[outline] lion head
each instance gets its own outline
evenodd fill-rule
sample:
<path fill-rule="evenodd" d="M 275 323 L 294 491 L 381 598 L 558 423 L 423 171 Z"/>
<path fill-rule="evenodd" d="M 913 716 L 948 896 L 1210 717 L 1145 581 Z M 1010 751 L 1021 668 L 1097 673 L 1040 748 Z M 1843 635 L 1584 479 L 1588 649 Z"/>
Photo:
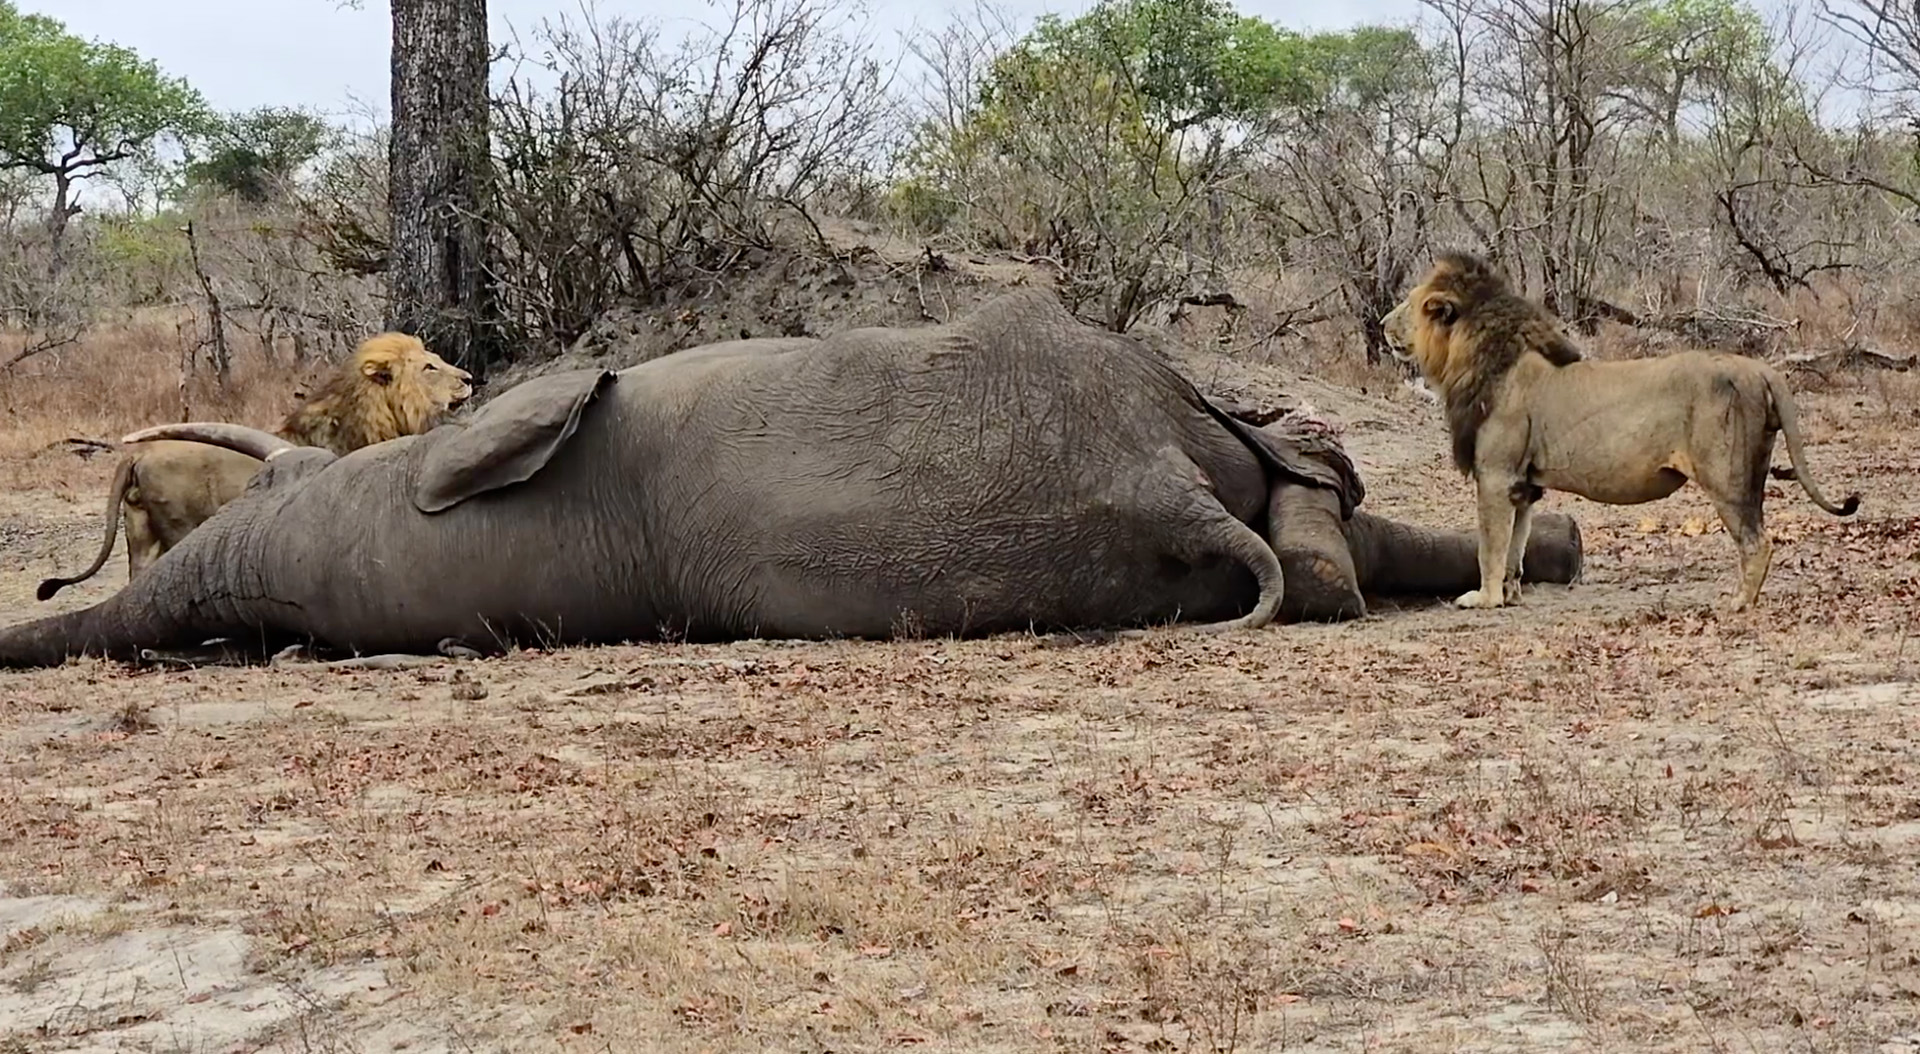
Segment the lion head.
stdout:
<path fill-rule="evenodd" d="M 472 396 L 471 375 L 428 350 L 416 336 L 395 332 L 382 332 L 363 341 L 349 360 L 331 375 L 308 400 L 289 414 L 278 433 L 293 443 L 324 447 L 341 456 L 366 445 L 427 431 Z"/>
<path fill-rule="evenodd" d="M 1552 313 L 1514 291 L 1505 275 L 1477 254 L 1456 251 L 1440 254 L 1423 280 L 1381 321 L 1389 350 L 1397 359 L 1413 364 L 1446 404 L 1456 466 L 1465 473 L 1472 465 L 1477 433 L 1491 410 L 1496 385 L 1525 354 L 1536 353 L 1558 367 L 1584 358 Z"/>

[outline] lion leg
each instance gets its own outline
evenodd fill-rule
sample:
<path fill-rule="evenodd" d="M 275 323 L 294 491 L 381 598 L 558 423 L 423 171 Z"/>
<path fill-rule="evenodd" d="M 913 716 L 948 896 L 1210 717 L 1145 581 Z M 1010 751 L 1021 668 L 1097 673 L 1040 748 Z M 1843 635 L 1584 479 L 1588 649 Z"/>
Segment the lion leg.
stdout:
<path fill-rule="evenodd" d="M 1504 587 L 1506 603 L 1517 604 L 1521 602 L 1521 583 L 1523 572 L 1524 556 L 1529 541 L 1533 517 L 1534 505 L 1538 498 L 1538 489 L 1528 491 L 1524 484 L 1513 493 L 1514 515 Z"/>
<path fill-rule="evenodd" d="M 144 501 L 137 484 L 129 492 L 123 507 L 123 533 L 126 544 L 129 580 L 136 577 L 164 555 L 167 542 L 160 537 L 154 523 L 155 517 Z"/>
<path fill-rule="evenodd" d="M 1764 528 L 1764 499 L 1774 435 L 1757 427 L 1758 421 L 1750 418 L 1744 436 L 1737 430 L 1727 437 L 1735 441 L 1718 451 L 1720 456 L 1697 459 L 1694 481 L 1706 492 L 1737 548 L 1740 565 L 1736 587 L 1721 607 L 1729 613 L 1739 612 L 1756 603 L 1770 568 L 1772 546 Z"/>
<path fill-rule="evenodd" d="M 1518 510 L 1511 494 L 1512 481 L 1504 479 L 1481 479 L 1478 488 L 1479 561 L 1482 587 L 1459 596 L 1454 603 L 1460 608 L 1491 608 L 1503 606 L 1507 601 L 1505 584 Z"/>
<path fill-rule="evenodd" d="M 1764 514 L 1759 497 L 1724 499 L 1716 495 L 1713 503 L 1739 553 L 1740 571 L 1736 588 L 1726 606 L 1728 612 L 1739 612 L 1756 603 L 1770 569 L 1771 543 L 1764 529 Z"/>

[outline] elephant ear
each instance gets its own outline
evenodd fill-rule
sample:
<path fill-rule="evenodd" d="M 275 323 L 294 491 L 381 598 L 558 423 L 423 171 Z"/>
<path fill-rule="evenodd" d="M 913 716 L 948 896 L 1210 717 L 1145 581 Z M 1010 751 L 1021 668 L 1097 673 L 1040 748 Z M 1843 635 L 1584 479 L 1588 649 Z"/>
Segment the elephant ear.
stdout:
<path fill-rule="evenodd" d="M 1341 519 L 1348 519 L 1365 497 L 1364 483 L 1339 439 L 1324 429 L 1309 426 L 1311 415 L 1293 411 L 1268 416 L 1257 426 L 1244 418 L 1252 415 L 1245 408 L 1230 404 L 1225 408 L 1209 398 L 1207 402 L 1217 417 L 1239 436 L 1272 468 L 1302 483 L 1332 489 L 1340 496 Z"/>
<path fill-rule="evenodd" d="M 429 514 L 443 511 L 471 497 L 527 480 L 547 464 L 576 431 L 588 404 L 618 378 L 613 371 L 588 369 L 557 373 L 518 384 L 479 410 L 466 425 L 437 440 L 422 462 L 412 501 L 419 510 Z"/>

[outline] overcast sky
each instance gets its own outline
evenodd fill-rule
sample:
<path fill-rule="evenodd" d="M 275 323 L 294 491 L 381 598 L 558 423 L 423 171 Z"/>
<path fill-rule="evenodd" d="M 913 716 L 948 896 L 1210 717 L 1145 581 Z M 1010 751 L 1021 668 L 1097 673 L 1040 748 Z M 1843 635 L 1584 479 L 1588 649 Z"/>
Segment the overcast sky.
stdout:
<path fill-rule="evenodd" d="M 240 110 L 265 105 L 303 105 L 348 118 L 356 100 L 386 113 L 390 13 L 386 0 L 367 0 L 359 11 L 346 8 L 337 0 L 18 0 L 21 9 L 58 18 L 76 35 L 122 44 L 155 61 L 169 74 L 186 77 L 219 110 Z M 1240 0 L 1238 9 L 1296 29 L 1339 28 L 1362 22 L 1412 21 L 1421 9 L 1418 0 Z M 968 0 L 883 0 L 873 5 L 872 33 L 890 52 L 915 25 L 939 27 Z M 596 0 L 597 12 L 657 22 L 665 29 L 715 22 L 732 9 L 697 0 Z M 563 11 L 577 16 L 581 0 L 488 0 L 494 42 L 510 40 L 510 29 L 528 36 L 540 20 Z M 1024 20 L 1049 11 L 1070 15 L 1087 9 L 1091 0 L 999 0 L 999 6 Z"/>

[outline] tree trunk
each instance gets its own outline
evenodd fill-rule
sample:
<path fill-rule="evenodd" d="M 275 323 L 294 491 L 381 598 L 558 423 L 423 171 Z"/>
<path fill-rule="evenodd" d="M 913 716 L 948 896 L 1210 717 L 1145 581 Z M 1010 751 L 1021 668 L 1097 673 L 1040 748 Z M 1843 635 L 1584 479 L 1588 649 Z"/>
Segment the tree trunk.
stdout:
<path fill-rule="evenodd" d="M 48 220 L 48 231 L 51 245 L 57 257 L 70 219 L 80 210 L 70 202 L 73 179 L 67 171 L 54 172 L 55 192 Z"/>
<path fill-rule="evenodd" d="M 389 292 L 387 328 L 413 333 L 443 357 L 482 378 L 495 357 L 487 328 L 493 311 L 487 274 L 485 213 L 488 203 L 488 48 L 486 0 L 392 0 Z"/>
<path fill-rule="evenodd" d="M 1387 342 L 1381 315 L 1363 309 L 1363 316 L 1360 320 L 1363 337 L 1366 363 L 1370 366 L 1375 366 L 1385 361 L 1388 354 Z"/>

